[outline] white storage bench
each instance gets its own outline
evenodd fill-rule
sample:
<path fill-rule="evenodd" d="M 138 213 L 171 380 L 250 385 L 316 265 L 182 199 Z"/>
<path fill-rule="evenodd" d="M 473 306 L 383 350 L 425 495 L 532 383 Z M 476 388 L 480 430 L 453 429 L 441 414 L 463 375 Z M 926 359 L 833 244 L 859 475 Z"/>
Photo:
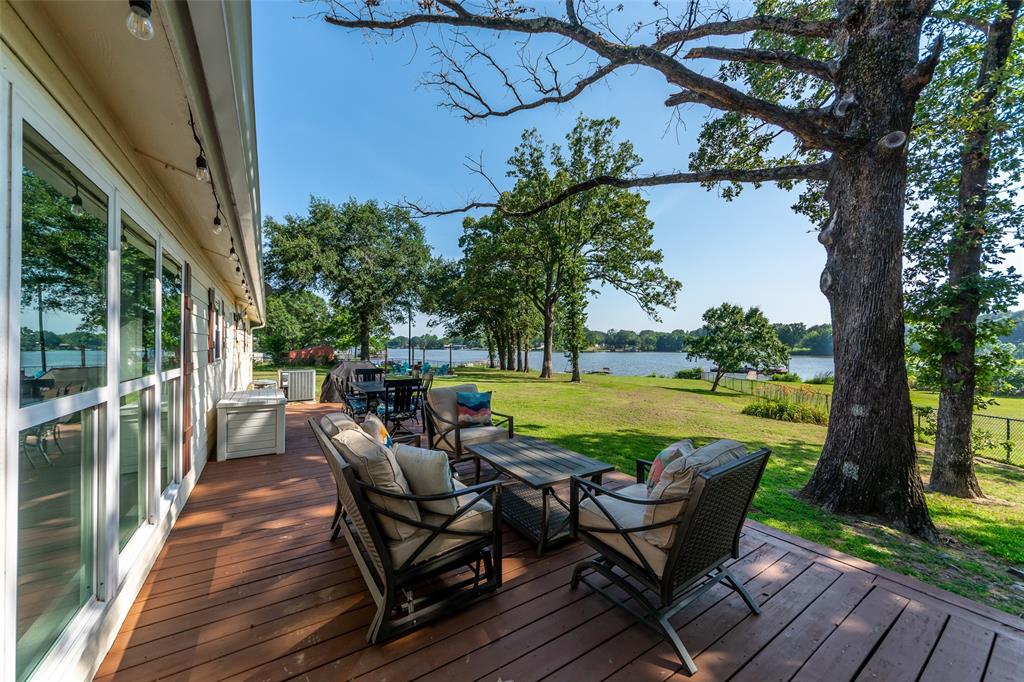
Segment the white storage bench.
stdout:
<path fill-rule="evenodd" d="M 217 461 L 223 461 L 227 459 L 268 454 L 283 454 L 285 450 L 285 406 L 286 400 L 283 390 L 267 388 L 227 393 L 217 404 L 218 417 Z"/>

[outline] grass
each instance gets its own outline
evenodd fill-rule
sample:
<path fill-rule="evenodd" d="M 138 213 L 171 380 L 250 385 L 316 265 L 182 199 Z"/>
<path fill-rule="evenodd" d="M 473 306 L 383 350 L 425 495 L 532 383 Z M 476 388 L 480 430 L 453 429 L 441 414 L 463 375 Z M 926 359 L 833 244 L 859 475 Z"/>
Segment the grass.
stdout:
<path fill-rule="evenodd" d="M 826 434 L 824 426 L 776 421 L 740 414 L 752 397 L 727 391 L 712 393 L 707 382 L 682 379 L 588 375 L 582 384 L 569 384 L 564 374 L 546 382 L 533 375 L 463 368 L 456 379 L 436 378 L 436 383 L 471 382 L 494 392 L 494 408 L 515 415 L 517 432 L 538 436 L 610 463 L 622 472 L 634 473 L 636 458 L 650 458 L 666 445 L 681 438 L 691 438 L 699 445 L 724 436 L 744 442 L 748 447 L 767 445 L 774 451 L 750 516 L 755 520 L 903 573 L 1017 615 L 1024 615 L 1024 593 L 1007 569 L 1024 561 L 1024 470 L 979 459 L 978 476 L 989 500 L 968 501 L 927 493 L 932 517 L 944 539 L 937 544 L 926 543 L 881 525 L 875 519 L 832 515 L 794 496 L 811 474 Z M 922 446 L 921 468 L 925 481 L 932 462 Z"/>

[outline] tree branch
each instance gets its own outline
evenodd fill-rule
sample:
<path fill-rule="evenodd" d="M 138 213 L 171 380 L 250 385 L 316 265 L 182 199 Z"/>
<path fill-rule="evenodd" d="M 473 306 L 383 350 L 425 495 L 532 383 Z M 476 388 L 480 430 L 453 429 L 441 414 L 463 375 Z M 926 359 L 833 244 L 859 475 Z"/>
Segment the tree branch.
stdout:
<path fill-rule="evenodd" d="M 555 196 L 527 209 L 521 210 L 510 210 L 499 202 L 474 202 L 459 208 L 443 210 L 426 209 L 414 203 L 406 202 L 407 206 L 422 217 L 452 215 L 482 208 L 497 209 L 509 217 L 531 217 L 551 208 L 578 194 L 604 186 L 626 189 L 685 183 L 732 182 L 755 183 L 787 181 L 826 180 L 830 165 L 829 160 L 825 162 L 755 169 L 717 169 L 706 171 L 659 174 L 630 178 L 603 175 L 594 177 L 567 188 Z"/>
<path fill-rule="evenodd" d="M 795 37 L 806 37 L 829 38 L 836 31 L 839 25 L 837 21 L 806 21 L 787 17 L 760 15 L 743 19 L 730 21 L 711 22 L 682 30 L 666 32 L 652 46 L 660 50 L 678 43 L 710 36 L 734 35 L 756 31 L 767 31 Z"/>
<path fill-rule="evenodd" d="M 904 77 L 902 85 L 905 90 L 916 95 L 930 82 L 935 69 L 939 62 L 943 46 L 943 37 L 941 33 L 935 40 L 929 50 L 928 54 L 920 60 L 910 72 Z"/>
<path fill-rule="evenodd" d="M 501 14 L 488 16 L 468 14 L 411 14 L 395 19 L 378 20 L 371 18 L 342 19 L 334 15 L 324 16 L 327 22 L 341 27 L 380 30 L 397 30 L 423 24 L 458 26 L 534 34 L 554 34 L 561 35 L 589 49 L 613 63 L 644 65 L 659 71 L 670 83 L 702 95 L 719 103 L 719 107 L 748 115 L 781 127 L 797 137 L 804 147 L 834 150 L 847 144 L 846 136 L 823 125 L 815 118 L 806 116 L 800 111 L 751 96 L 718 80 L 701 75 L 654 47 L 645 45 L 635 46 L 614 43 L 584 26 L 577 26 L 553 17 L 518 18 Z M 797 35 L 830 33 L 834 22 L 806 22 L 776 17 L 753 17 L 735 22 L 718 22 L 692 28 L 690 32 L 734 30 L 782 30 Z"/>
<path fill-rule="evenodd" d="M 683 91 L 669 96 L 664 102 L 665 106 L 672 107 L 687 104 L 700 104 L 715 108 L 722 108 L 720 104 L 715 101 L 697 93 L 690 91 Z"/>
<path fill-rule="evenodd" d="M 835 74 L 832 66 L 822 61 L 806 58 L 791 52 L 780 50 L 744 48 L 726 48 L 709 46 L 692 48 L 683 58 L 688 59 L 694 59 L 703 58 L 728 61 L 750 62 L 765 64 L 775 64 L 831 82 L 835 79 Z"/>

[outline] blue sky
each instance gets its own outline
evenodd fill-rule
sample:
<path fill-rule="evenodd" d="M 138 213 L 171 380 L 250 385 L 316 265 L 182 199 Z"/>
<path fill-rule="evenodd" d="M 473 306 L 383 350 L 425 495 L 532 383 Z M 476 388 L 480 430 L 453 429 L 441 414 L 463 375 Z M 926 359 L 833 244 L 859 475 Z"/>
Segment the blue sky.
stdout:
<path fill-rule="evenodd" d="M 567 105 L 536 109 L 507 118 L 467 123 L 456 113 L 438 106 L 442 94 L 419 84 L 434 63 L 423 35 L 392 44 L 306 18 L 311 6 L 265 0 L 254 2 L 255 83 L 263 215 L 279 218 L 289 212 L 304 213 L 310 193 L 341 202 L 349 197 L 385 201 L 417 200 L 440 208 L 460 205 L 468 199 L 490 197 L 485 183 L 462 167 L 466 155 L 481 156 L 493 177 L 503 178 L 506 161 L 524 128 L 536 127 L 548 142 L 560 141 L 581 112 L 591 117 L 617 116 L 621 121 L 620 136 L 633 142 L 648 172 L 684 169 L 707 109 L 697 106 L 684 113 L 681 126 L 670 126 L 670 110 L 661 104 L 673 90 L 651 70 L 624 70 Z M 649 319 L 628 296 L 607 288 L 590 304 L 588 328 L 689 329 L 698 328 L 702 311 L 724 301 L 761 307 L 773 322 L 829 322 L 828 303 L 817 287 L 825 256 L 806 219 L 789 210 L 796 196 L 770 186 L 748 190 L 731 203 L 698 186 L 678 185 L 646 191 L 657 246 L 664 251 L 664 269 L 683 284 L 675 310 L 662 310 L 660 323 Z M 461 216 L 423 219 L 427 240 L 437 254 L 456 257 Z M 511 38 L 480 35 L 480 41 L 504 54 L 511 49 Z M 421 319 L 413 333 L 428 331 Z"/>

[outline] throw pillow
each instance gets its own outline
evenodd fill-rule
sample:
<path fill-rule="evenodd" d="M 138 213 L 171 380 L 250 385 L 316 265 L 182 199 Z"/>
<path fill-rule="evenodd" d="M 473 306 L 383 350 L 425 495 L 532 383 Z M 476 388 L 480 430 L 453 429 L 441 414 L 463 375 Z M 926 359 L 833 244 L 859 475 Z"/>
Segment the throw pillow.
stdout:
<path fill-rule="evenodd" d="M 711 443 L 682 456 L 669 464 L 662 473 L 660 481 L 648 495 L 648 499 L 676 498 L 690 495 L 694 481 L 700 474 L 747 455 L 745 447 L 737 441 L 723 439 Z M 684 500 L 678 503 L 655 505 L 647 505 L 644 516 L 644 525 L 651 525 L 671 519 L 684 512 L 689 500 Z M 664 549 L 670 548 L 674 539 L 676 527 L 672 526 L 666 526 L 645 531 L 645 539 L 655 545 Z"/>
<path fill-rule="evenodd" d="M 646 480 L 646 487 L 648 496 L 660 481 L 662 474 L 667 466 L 681 456 L 689 453 L 694 450 L 692 441 L 688 439 L 683 439 L 664 448 L 654 459 Z"/>
<path fill-rule="evenodd" d="M 387 448 L 391 448 L 393 444 L 391 437 L 384 424 L 375 415 L 367 415 L 361 425 L 364 432 L 376 441 Z"/>
<path fill-rule="evenodd" d="M 439 451 L 421 448 L 399 443 L 394 446 L 394 455 L 414 495 L 436 495 L 454 492 L 455 488 L 447 454 Z M 453 497 L 449 499 L 418 502 L 421 510 L 449 516 L 455 514 L 458 508 L 457 498 Z"/>
<path fill-rule="evenodd" d="M 491 401 L 492 392 L 460 392 L 456 393 L 457 404 L 458 426 L 477 426 L 484 425 L 488 426 L 492 424 Z"/>

